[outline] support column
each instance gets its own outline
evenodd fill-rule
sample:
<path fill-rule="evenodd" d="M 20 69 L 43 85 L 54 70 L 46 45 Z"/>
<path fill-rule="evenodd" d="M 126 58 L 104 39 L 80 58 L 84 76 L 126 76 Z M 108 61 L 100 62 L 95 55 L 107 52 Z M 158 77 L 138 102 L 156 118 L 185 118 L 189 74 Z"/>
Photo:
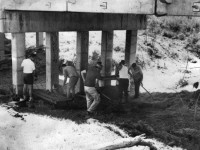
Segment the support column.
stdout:
<path fill-rule="evenodd" d="M 126 63 L 130 66 L 133 62 L 136 62 L 136 58 L 137 44 L 137 32 L 139 31 L 135 30 L 127 30 L 126 33 L 126 37 L 125 52 L 125 59 Z"/>
<path fill-rule="evenodd" d="M 46 90 L 52 91 L 52 88 L 54 84 L 59 84 L 59 45 L 58 32 L 49 32 L 47 33 L 46 34 Z"/>
<path fill-rule="evenodd" d="M 36 47 L 37 47 L 41 45 L 43 45 L 43 32 L 36 32 Z"/>
<path fill-rule="evenodd" d="M 88 58 L 89 36 L 89 31 L 79 31 L 81 32 L 77 32 L 77 46 L 76 50 L 77 48 L 76 55 L 77 53 L 76 68 L 78 73 L 80 74 L 81 71 L 85 69 L 87 69 L 88 65 Z M 77 92 L 82 92 L 84 91 L 84 87 L 82 79 L 80 77 L 80 79 L 77 84 L 76 89 Z"/>
<path fill-rule="evenodd" d="M 113 48 L 113 31 L 102 31 L 102 35 L 101 50 L 101 60 L 103 65 L 103 69 L 102 70 L 103 76 L 110 76 L 112 71 L 112 64 Z M 111 81 L 107 81 L 106 80 L 105 85 L 111 85 Z"/>
<path fill-rule="evenodd" d="M 23 91 L 23 69 L 21 68 L 21 64 L 25 56 L 25 33 L 13 33 L 12 36 L 12 71 L 13 87 L 14 89 L 16 94 L 21 95 L 22 95 Z"/>
<path fill-rule="evenodd" d="M 0 61 L 4 59 L 5 57 L 4 58 L 5 54 L 5 43 L 4 45 L 5 34 L 4 33 L 0 33 Z"/>

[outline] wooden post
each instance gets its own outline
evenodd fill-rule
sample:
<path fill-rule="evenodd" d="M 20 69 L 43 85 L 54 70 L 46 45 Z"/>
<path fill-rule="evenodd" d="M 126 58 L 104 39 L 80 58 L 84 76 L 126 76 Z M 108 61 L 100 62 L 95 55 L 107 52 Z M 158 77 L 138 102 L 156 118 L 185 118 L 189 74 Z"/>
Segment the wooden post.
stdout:
<path fill-rule="evenodd" d="M 0 33 L 0 61 L 4 59 L 5 57 L 4 58 L 5 52 L 5 47 L 4 43 L 5 35 L 4 33 Z"/>
<path fill-rule="evenodd" d="M 102 37 L 101 56 L 101 60 L 103 65 L 102 74 L 105 76 L 110 76 L 112 71 L 112 63 L 113 47 L 113 31 L 102 31 Z M 111 81 L 107 81 L 103 83 L 105 83 L 105 85 L 111 85 Z"/>
<path fill-rule="evenodd" d="M 49 32 L 47 33 L 46 34 L 46 90 L 52 91 L 52 86 L 55 84 L 59 84 L 59 45 L 58 32 Z"/>
<path fill-rule="evenodd" d="M 13 83 L 13 87 L 16 93 L 16 94 L 21 95 L 23 92 L 23 69 L 21 68 L 21 64 L 24 58 L 25 54 L 25 33 L 12 33 L 12 73 Z"/>
<path fill-rule="evenodd" d="M 80 73 L 82 70 L 87 69 L 88 65 L 88 55 L 89 39 L 89 31 L 79 31 L 81 32 L 77 32 L 77 49 L 76 54 L 77 52 L 76 68 L 78 73 Z M 76 89 L 77 92 L 82 92 L 84 91 L 84 87 L 83 82 L 80 76 L 80 79 L 77 84 Z"/>
<path fill-rule="evenodd" d="M 43 32 L 36 32 L 36 47 L 37 47 L 41 45 L 43 45 Z"/>
<path fill-rule="evenodd" d="M 125 52 L 125 59 L 126 63 L 130 66 L 133 62 L 136 62 L 136 58 L 137 44 L 137 30 L 127 30 L 126 33 L 126 37 Z"/>

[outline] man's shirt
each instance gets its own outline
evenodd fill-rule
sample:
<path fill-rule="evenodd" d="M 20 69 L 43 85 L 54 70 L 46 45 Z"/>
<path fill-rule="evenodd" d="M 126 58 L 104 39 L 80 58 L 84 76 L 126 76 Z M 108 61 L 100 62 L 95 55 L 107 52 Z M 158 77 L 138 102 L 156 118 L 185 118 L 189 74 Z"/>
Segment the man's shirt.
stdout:
<path fill-rule="evenodd" d="M 63 73 L 65 77 L 70 77 L 68 78 L 73 77 L 79 77 L 79 75 L 76 70 L 73 66 L 67 66 L 63 68 Z"/>
<path fill-rule="evenodd" d="M 101 79 L 101 75 L 99 70 L 94 66 L 94 67 L 89 68 L 86 73 L 85 84 L 85 86 L 91 87 L 95 87 L 96 81 L 96 79 Z"/>
<path fill-rule="evenodd" d="M 121 69 L 119 71 L 119 78 L 126 79 L 130 78 L 129 77 L 128 71 L 128 67 L 123 65 L 122 65 Z"/>
<path fill-rule="evenodd" d="M 21 67 L 23 67 L 23 73 L 33 73 L 34 69 L 35 71 L 35 66 L 34 62 L 30 59 L 24 59 L 22 62 Z"/>
<path fill-rule="evenodd" d="M 143 78 L 142 68 L 141 70 L 140 66 L 136 65 L 136 66 L 134 69 L 131 65 L 130 69 L 132 76 L 134 79 L 135 80 L 139 80 Z"/>

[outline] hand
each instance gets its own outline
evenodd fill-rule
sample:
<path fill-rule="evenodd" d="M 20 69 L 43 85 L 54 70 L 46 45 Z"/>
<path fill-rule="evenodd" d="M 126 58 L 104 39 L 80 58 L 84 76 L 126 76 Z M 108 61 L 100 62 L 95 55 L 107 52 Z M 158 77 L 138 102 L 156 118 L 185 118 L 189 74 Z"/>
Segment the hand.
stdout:
<path fill-rule="evenodd" d="M 95 87 L 97 92 L 100 93 L 101 92 L 99 87 Z"/>

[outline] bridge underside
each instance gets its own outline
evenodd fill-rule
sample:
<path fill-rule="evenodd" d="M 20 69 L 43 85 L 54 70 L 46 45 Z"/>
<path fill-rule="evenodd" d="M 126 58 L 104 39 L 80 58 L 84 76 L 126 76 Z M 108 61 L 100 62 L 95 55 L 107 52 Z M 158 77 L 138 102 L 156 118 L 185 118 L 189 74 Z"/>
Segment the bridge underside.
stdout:
<path fill-rule="evenodd" d="M 54 84 L 58 84 L 59 80 L 59 32 L 72 31 L 77 31 L 76 56 L 76 68 L 79 73 L 88 66 L 89 35 L 89 31 L 102 31 L 101 44 L 101 60 L 104 67 L 101 73 L 105 76 L 111 75 L 112 67 L 113 45 L 114 30 L 126 30 L 126 38 L 125 57 L 126 61 L 130 64 L 135 62 L 136 58 L 137 36 L 137 31 L 141 30 L 146 28 L 146 15 L 125 14 L 91 13 L 65 12 L 52 12 L 24 11 L 19 11 L 14 10 L 10 11 L 1 11 L 0 30 L 1 33 L 12 33 L 12 63 L 13 81 L 13 85 L 16 90 L 16 94 L 21 94 L 23 85 L 21 63 L 24 58 L 25 54 L 25 33 L 30 32 L 36 32 L 36 43 L 42 43 L 43 37 L 43 33 L 47 34 L 46 35 L 46 43 L 44 44 L 46 48 L 46 89 L 51 91 Z M 81 78 L 78 82 L 77 91 L 83 91 L 83 83 Z M 106 82 L 103 84 L 109 85 L 111 82 Z"/>
<path fill-rule="evenodd" d="M 16 93 L 21 93 L 23 84 L 22 79 L 22 70 L 20 66 L 25 54 L 25 32 L 37 32 L 37 44 L 43 43 L 39 40 L 43 39 L 43 34 L 45 31 L 46 37 L 46 43 L 44 44 L 46 47 L 46 89 L 51 91 L 53 85 L 58 83 L 59 37 L 59 32 L 68 31 L 77 31 L 77 45 L 76 50 L 77 58 L 76 67 L 79 72 L 82 70 L 87 68 L 88 62 L 89 31 L 102 31 L 101 44 L 101 57 L 104 68 L 102 72 L 104 75 L 109 76 L 112 68 L 113 42 L 113 30 L 126 30 L 125 59 L 129 65 L 136 61 L 137 35 L 138 30 L 146 29 L 147 20 L 146 15 L 156 15 L 160 16 L 164 15 L 187 16 L 200 16 L 200 2 L 193 0 L 139 0 L 135 1 L 131 0 L 34 0 L 36 1 L 28 0 L 25 1 L 21 0 L 0 0 L 0 33 L 12 33 L 12 59 L 13 81 L 14 88 L 16 88 Z M 78 91 L 84 88 L 81 78 L 78 83 Z"/>

